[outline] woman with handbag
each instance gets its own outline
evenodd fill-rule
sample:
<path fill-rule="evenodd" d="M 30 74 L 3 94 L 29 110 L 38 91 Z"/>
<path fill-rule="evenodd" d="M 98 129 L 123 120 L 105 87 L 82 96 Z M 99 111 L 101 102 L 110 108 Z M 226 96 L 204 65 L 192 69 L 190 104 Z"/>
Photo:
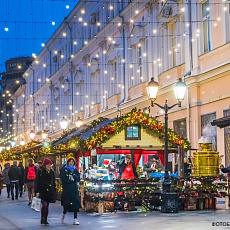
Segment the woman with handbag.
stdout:
<path fill-rule="evenodd" d="M 64 223 L 65 216 L 67 212 L 74 212 L 74 225 L 79 225 L 79 222 L 77 218 L 77 213 L 81 207 L 81 205 L 79 199 L 79 194 L 77 182 L 81 181 L 80 180 L 80 174 L 76 168 L 75 165 L 75 158 L 70 153 L 67 157 L 67 165 L 61 169 L 61 178 L 63 191 L 62 193 L 61 204 L 63 207 L 63 214 L 61 220 L 62 223 Z"/>
<path fill-rule="evenodd" d="M 51 203 L 55 203 L 56 201 L 56 194 L 55 181 L 55 177 L 54 172 L 52 168 L 52 162 L 49 158 L 45 158 L 43 161 L 43 168 L 39 170 L 36 174 L 35 185 L 35 192 L 37 197 L 41 198 L 42 205 L 41 214 L 41 225 L 45 225 L 45 226 L 49 225 L 48 221 L 47 220 L 49 209 L 49 204 Z"/>

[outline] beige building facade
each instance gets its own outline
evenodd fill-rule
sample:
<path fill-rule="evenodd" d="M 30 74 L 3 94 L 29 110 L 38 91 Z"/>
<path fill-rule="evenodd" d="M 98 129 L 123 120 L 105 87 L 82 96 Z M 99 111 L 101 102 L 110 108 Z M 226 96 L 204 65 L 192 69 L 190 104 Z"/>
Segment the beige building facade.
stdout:
<path fill-rule="evenodd" d="M 173 87 L 179 78 L 183 78 L 188 86 L 186 96 L 181 108 L 175 107 L 169 111 L 169 126 L 182 135 L 187 137 L 195 149 L 199 148 L 198 141 L 202 135 L 207 135 L 221 155 L 225 155 L 223 163 L 229 163 L 230 145 L 229 128 L 219 129 L 210 125 L 212 120 L 230 114 L 230 95 L 229 91 L 230 73 L 230 32 L 229 25 L 230 21 L 229 4 L 220 0 L 198 1 L 126 1 L 90 2 L 80 1 L 49 40 L 24 75 L 26 81 L 25 104 L 25 128 L 21 133 L 15 131 L 15 138 L 29 141 L 27 133 L 33 130 L 38 134 L 35 138 L 40 139 L 39 133 L 43 130 L 48 130 L 50 140 L 57 138 L 62 132 L 60 128 L 60 122 L 65 116 L 69 123 L 69 128 L 74 127 L 76 119 L 80 116 L 86 124 L 91 122 L 99 117 L 106 117 L 113 118 L 129 111 L 134 107 L 144 110 L 151 105 L 146 92 L 146 87 L 152 76 L 160 85 L 157 101 L 162 106 L 167 98 L 169 105 L 176 103 L 173 93 Z M 150 108 L 150 114 L 164 122 L 164 111 L 156 107 Z M 13 127 L 18 127 L 16 121 Z M 13 116 L 17 115 L 16 109 Z"/>

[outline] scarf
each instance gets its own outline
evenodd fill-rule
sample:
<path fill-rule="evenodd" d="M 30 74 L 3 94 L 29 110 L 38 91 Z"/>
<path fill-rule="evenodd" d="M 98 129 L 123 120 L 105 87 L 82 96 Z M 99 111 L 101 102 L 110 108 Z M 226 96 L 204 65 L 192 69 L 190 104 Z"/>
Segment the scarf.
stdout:
<path fill-rule="evenodd" d="M 67 165 L 64 167 L 68 169 L 72 172 L 73 172 L 75 168 L 75 166 L 69 167 L 71 166 Z"/>

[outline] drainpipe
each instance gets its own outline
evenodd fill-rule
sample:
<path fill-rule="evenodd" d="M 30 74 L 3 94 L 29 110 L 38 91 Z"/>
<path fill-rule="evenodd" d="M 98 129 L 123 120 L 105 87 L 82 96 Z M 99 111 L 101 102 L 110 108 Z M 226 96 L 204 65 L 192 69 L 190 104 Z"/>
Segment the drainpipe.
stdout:
<path fill-rule="evenodd" d="M 125 32 L 124 21 L 124 17 L 120 15 L 121 11 L 119 12 L 119 16 L 122 20 L 122 38 L 123 54 L 123 58 L 125 61 Z M 124 90 L 124 99 L 126 99 L 126 95 L 125 88 L 126 90 L 125 83 L 125 62 L 123 62 L 123 74 Z"/>
<path fill-rule="evenodd" d="M 190 70 L 186 73 L 184 75 L 184 79 L 188 76 L 192 75 L 191 74 L 191 71 L 193 68 L 192 48 L 192 22 L 191 17 L 192 13 L 191 4 L 191 0 L 188 0 L 188 10 L 189 16 L 188 14 L 189 20 L 189 54 Z M 187 88 L 187 94 L 186 92 L 187 102 L 187 111 L 188 131 L 187 130 L 188 137 L 187 137 L 190 142 L 190 138 L 191 126 L 190 128 L 191 123 L 190 118 L 190 101 L 189 92 L 189 88 Z M 189 155 L 191 156 L 191 151 L 189 151 Z"/>
<path fill-rule="evenodd" d="M 73 62 L 71 60 L 71 56 L 73 53 L 73 42 L 72 33 L 72 29 L 69 25 L 69 22 L 66 22 L 66 23 L 68 26 L 70 33 L 70 52 L 71 50 L 70 59 L 70 68 L 71 84 L 71 93 L 72 91 L 71 98 L 71 103 L 72 107 L 71 116 L 71 121 L 74 122 L 74 115 L 73 117 L 74 111 L 74 83 L 73 68 Z"/>

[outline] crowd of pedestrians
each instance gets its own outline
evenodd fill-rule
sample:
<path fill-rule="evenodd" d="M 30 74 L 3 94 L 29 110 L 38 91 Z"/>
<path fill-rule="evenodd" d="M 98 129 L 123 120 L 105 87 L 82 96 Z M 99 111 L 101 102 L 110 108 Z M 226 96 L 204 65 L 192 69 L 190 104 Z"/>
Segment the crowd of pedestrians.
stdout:
<path fill-rule="evenodd" d="M 3 171 L 0 164 L 0 196 L 1 194 L 1 190 L 3 187 L 3 182 L 6 186 L 7 192 L 7 198 L 12 198 L 12 200 L 16 200 L 23 195 L 23 191 L 28 190 L 28 205 L 32 204 L 33 197 L 41 198 L 41 225 L 48 226 L 49 224 L 47 220 L 49 212 L 49 203 L 56 203 L 56 195 L 55 174 L 52 168 L 53 163 L 50 158 L 45 158 L 44 160 L 34 164 L 32 159 L 28 159 L 28 164 L 24 169 L 22 162 L 17 165 L 16 159 L 10 167 L 10 163 L 5 163 Z M 78 188 L 78 184 L 76 183 L 80 181 L 80 174 L 77 169 L 75 165 L 75 159 L 71 154 L 67 158 L 67 164 L 63 166 L 60 172 L 60 179 L 61 177 L 63 191 L 61 200 L 61 204 L 63 207 L 63 213 L 61 217 L 61 223 L 64 223 L 66 212 L 74 212 L 74 218 L 73 225 L 79 225 L 79 222 L 77 218 L 77 213 L 81 207 L 79 199 Z"/>

